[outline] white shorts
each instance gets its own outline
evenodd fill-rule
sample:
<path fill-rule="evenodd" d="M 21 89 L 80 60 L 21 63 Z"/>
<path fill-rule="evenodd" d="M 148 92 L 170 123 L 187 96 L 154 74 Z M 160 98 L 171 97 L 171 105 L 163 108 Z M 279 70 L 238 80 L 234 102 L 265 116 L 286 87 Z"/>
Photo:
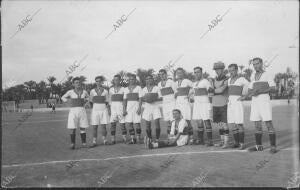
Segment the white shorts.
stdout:
<path fill-rule="evenodd" d="M 125 123 L 125 119 L 123 115 L 123 106 L 122 102 L 112 102 L 111 106 L 111 110 L 110 123 L 118 122 L 121 123 Z"/>
<path fill-rule="evenodd" d="M 271 121 L 272 119 L 272 107 L 269 95 L 265 94 L 263 94 L 256 97 L 252 97 L 251 107 L 250 118 L 251 121 Z"/>
<path fill-rule="evenodd" d="M 70 109 L 68 117 L 68 123 L 67 128 L 70 129 L 76 129 L 77 127 L 82 128 L 88 128 L 88 120 L 85 108 L 79 107 L 72 107 L 74 108 L 70 108 Z"/>
<path fill-rule="evenodd" d="M 182 146 L 187 145 L 189 136 L 187 135 L 180 135 L 179 139 L 175 142 L 177 142 L 177 146 Z"/>
<path fill-rule="evenodd" d="M 97 125 L 104 124 L 108 124 L 109 120 L 109 116 L 108 111 L 106 108 L 102 110 L 97 110 L 93 109 L 91 115 L 91 125 Z"/>
<path fill-rule="evenodd" d="M 161 118 L 161 114 L 160 109 L 158 105 L 145 105 L 144 108 L 142 115 L 142 118 L 147 121 L 155 120 Z"/>
<path fill-rule="evenodd" d="M 243 105 L 241 101 L 236 100 L 234 101 L 229 101 L 227 108 L 227 122 L 230 123 L 239 124 L 243 124 L 244 122 L 244 112 Z"/>
<path fill-rule="evenodd" d="M 180 110 L 183 117 L 183 119 L 187 120 L 191 120 L 192 116 L 191 118 L 192 113 L 191 112 L 191 107 L 190 103 L 186 100 L 186 102 L 180 102 L 176 101 L 176 103 L 175 108 Z"/>
<path fill-rule="evenodd" d="M 211 113 L 212 107 L 211 103 L 201 103 L 195 102 L 193 106 L 193 110 L 192 119 L 195 120 L 210 120 L 211 118 Z"/>
<path fill-rule="evenodd" d="M 138 115 L 137 112 L 139 106 L 139 102 L 132 102 L 128 101 L 127 104 L 127 115 L 125 117 L 125 122 L 128 123 L 141 123 L 141 115 Z"/>
<path fill-rule="evenodd" d="M 164 103 L 163 101 L 162 107 L 161 105 L 162 109 L 163 119 L 166 121 L 172 121 L 173 119 L 173 113 L 172 113 L 175 108 L 175 101 L 171 102 Z"/>

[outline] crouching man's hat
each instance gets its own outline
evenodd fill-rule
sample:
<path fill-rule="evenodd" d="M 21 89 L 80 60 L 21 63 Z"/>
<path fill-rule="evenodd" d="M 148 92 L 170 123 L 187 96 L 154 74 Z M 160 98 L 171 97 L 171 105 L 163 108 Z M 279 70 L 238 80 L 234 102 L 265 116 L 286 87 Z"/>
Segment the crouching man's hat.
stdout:
<path fill-rule="evenodd" d="M 223 62 L 219 61 L 219 62 L 214 63 L 213 70 L 220 69 L 224 69 L 225 68 L 225 64 Z"/>

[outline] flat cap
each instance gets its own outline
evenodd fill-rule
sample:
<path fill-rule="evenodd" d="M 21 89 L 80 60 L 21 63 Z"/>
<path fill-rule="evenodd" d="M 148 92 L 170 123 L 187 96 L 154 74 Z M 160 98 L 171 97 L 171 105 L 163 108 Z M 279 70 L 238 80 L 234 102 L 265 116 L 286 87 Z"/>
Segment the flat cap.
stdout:
<path fill-rule="evenodd" d="M 225 64 L 223 62 L 219 61 L 215 63 L 214 64 L 213 68 L 214 70 L 219 69 L 224 69 L 225 68 Z"/>

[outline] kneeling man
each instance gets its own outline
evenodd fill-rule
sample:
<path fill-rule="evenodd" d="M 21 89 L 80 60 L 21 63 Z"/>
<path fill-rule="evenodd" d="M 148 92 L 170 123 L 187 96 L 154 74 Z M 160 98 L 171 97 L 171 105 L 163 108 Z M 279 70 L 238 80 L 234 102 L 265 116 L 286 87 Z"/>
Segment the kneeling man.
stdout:
<path fill-rule="evenodd" d="M 168 140 L 164 141 L 160 141 L 152 142 L 152 140 L 146 136 L 145 135 L 144 141 L 146 148 L 152 149 L 153 148 L 158 148 L 172 146 L 182 146 L 187 145 L 189 137 L 188 132 L 188 126 L 187 121 L 182 118 L 181 111 L 178 109 L 174 109 L 173 112 L 173 116 L 174 120 L 172 121 L 171 128 L 170 136 L 169 136 Z"/>

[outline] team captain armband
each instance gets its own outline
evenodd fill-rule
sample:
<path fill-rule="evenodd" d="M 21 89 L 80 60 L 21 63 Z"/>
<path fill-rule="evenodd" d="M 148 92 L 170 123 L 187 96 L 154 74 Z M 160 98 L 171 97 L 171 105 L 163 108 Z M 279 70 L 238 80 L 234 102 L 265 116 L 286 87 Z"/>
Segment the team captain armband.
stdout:
<path fill-rule="evenodd" d="M 94 103 L 103 103 L 104 105 L 106 98 L 105 100 L 105 96 L 93 96 L 92 101 Z"/>
<path fill-rule="evenodd" d="M 139 94 L 137 93 L 128 93 L 127 96 L 127 100 L 130 101 L 138 101 L 139 99 Z"/>
<path fill-rule="evenodd" d="M 269 88 L 269 86 L 268 82 L 254 82 L 253 85 L 253 90 L 263 90 Z M 265 93 L 268 94 L 268 92 Z"/>
<path fill-rule="evenodd" d="M 237 95 L 241 96 L 242 95 L 243 87 L 242 86 L 230 85 L 229 88 L 229 92 L 228 90 L 229 95 Z"/>
<path fill-rule="evenodd" d="M 162 88 L 161 91 L 162 96 L 173 94 L 174 94 L 174 92 L 172 88 L 173 87 L 165 87 L 167 88 Z"/>
<path fill-rule="evenodd" d="M 208 95 L 208 92 L 206 88 L 195 88 L 195 96 L 203 96 Z"/>
<path fill-rule="evenodd" d="M 82 98 L 77 99 L 79 98 L 74 98 L 76 99 L 71 99 L 71 107 L 83 107 L 84 105 L 84 99 Z"/>
<path fill-rule="evenodd" d="M 158 93 L 146 93 L 144 97 L 145 102 L 152 102 L 157 101 L 158 97 Z"/>
<path fill-rule="evenodd" d="M 178 89 L 177 87 L 178 94 L 176 95 L 181 96 L 188 96 L 190 88 L 191 87 L 179 87 Z"/>
<path fill-rule="evenodd" d="M 113 94 L 111 97 L 111 101 L 123 101 L 123 94 Z"/>

